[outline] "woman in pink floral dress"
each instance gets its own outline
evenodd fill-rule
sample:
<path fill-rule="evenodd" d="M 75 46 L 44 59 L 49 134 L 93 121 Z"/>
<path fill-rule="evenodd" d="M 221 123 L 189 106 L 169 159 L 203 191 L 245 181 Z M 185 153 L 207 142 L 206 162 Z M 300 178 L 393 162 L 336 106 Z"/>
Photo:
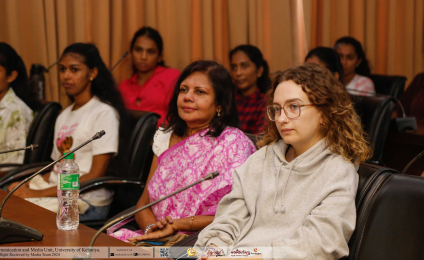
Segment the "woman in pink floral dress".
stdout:
<path fill-rule="evenodd" d="M 213 221 L 217 206 L 222 197 L 231 191 L 233 170 L 242 165 L 249 156 L 256 151 L 252 142 L 237 128 L 239 124 L 234 94 L 235 87 L 229 74 L 224 67 L 213 61 L 196 61 L 186 67 L 176 83 L 167 116 L 167 128 L 160 128 L 155 134 L 153 148 L 155 154 L 146 187 L 137 205 L 137 209 L 204 177 L 210 172 L 219 171 L 220 175 L 213 180 L 206 181 L 182 192 L 136 214 L 136 220 L 141 229 L 140 231 L 132 231 L 123 228 L 111 235 L 122 240 L 134 241 L 160 238 L 179 232 L 188 232 L 201 230 Z"/>

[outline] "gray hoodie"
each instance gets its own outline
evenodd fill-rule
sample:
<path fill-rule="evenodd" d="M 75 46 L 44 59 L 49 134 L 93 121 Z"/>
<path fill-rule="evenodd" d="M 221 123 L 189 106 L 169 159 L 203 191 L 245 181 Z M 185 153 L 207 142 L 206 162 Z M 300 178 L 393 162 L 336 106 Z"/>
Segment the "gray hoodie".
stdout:
<path fill-rule="evenodd" d="M 282 140 L 272 145 L 264 147 L 249 157 L 247 161 L 233 173 L 233 190 L 220 201 L 214 221 L 201 232 L 195 245 L 198 250 L 212 243 L 223 249 L 226 255 L 231 255 L 231 250 L 235 248 L 260 248 L 264 258 L 283 259 L 337 259 L 348 255 L 349 249 L 347 244 L 355 228 L 356 216 L 355 199 L 358 183 L 358 176 L 354 165 L 330 151 L 322 139 L 312 147 L 289 163 L 285 160 L 285 152 L 288 146 Z"/>

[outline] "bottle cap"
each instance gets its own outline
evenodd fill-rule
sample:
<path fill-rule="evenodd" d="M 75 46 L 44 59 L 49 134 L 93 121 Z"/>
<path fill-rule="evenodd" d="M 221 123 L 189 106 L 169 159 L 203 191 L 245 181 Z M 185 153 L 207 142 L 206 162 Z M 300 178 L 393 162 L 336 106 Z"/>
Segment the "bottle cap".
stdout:
<path fill-rule="evenodd" d="M 74 153 L 72 153 L 70 154 L 63 159 L 72 159 L 73 161 L 74 157 Z M 64 153 L 64 155 L 68 154 L 69 153 Z"/>

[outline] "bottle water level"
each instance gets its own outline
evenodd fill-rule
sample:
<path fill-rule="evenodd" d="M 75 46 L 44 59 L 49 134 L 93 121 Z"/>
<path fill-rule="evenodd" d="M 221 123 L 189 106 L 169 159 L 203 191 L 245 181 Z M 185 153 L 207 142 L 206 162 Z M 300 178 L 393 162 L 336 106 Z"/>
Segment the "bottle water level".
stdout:
<path fill-rule="evenodd" d="M 77 201 L 79 196 L 79 190 L 57 190 L 57 192 L 59 203 L 59 208 L 57 216 L 57 221 L 56 219 L 58 229 L 63 230 L 77 230 L 79 223 L 79 214 Z"/>

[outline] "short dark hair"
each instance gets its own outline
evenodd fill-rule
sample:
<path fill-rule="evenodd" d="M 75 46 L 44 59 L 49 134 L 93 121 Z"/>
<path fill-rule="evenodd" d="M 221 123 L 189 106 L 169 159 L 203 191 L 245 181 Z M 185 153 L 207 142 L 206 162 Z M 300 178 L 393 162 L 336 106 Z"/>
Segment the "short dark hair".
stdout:
<path fill-rule="evenodd" d="M 215 101 L 217 106 L 221 106 L 222 109 L 219 117 L 215 115 L 210 124 L 210 130 L 205 134 L 214 137 L 220 136 L 223 130 L 228 126 L 235 127 L 239 127 L 239 121 L 235 98 L 235 86 L 229 73 L 223 66 L 214 61 L 204 60 L 199 60 L 188 65 L 184 70 L 178 79 L 174 87 L 173 95 L 169 104 L 168 112 L 166 118 L 168 122 L 165 131 L 172 129 L 175 134 L 181 137 L 187 134 L 187 124 L 178 114 L 177 100 L 180 92 L 180 85 L 186 78 L 195 72 L 203 72 L 208 77 L 209 81 L 215 92 Z"/>
<path fill-rule="evenodd" d="M 144 26 L 135 33 L 132 39 L 130 47 L 131 52 L 133 48 L 136 41 L 139 37 L 146 36 L 155 42 L 159 52 L 159 55 L 161 55 L 163 51 L 163 41 L 161 36 L 158 31 L 150 27 L 146 26 Z M 165 63 L 163 59 L 156 65 L 165 66 Z M 133 69 L 134 73 L 138 71 L 134 65 L 133 65 Z"/>
<path fill-rule="evenodd" d="M 350 37 L 342 37 L 336 41 L 335 46 L 334 44 L 334 49 L 337 49 L 339 44 L 349 44 L 353 46 L 358 57 L 358 59 L 362 59 L 362 60 L 358 67 L 355 68 L 355 73 L 359 74 L 360 75 L 369 77 L 371 73 L 370 67 L 364 51 L 360 42 L 355 39 L 356 38 Z"/>
<path fill-rule="evenodd" d="M 6 75 L 10 76 L 13 71 L 17 71 L 18 75 L 14 81 L 8 85 L 12 88 L 17 96 L 26 103 L 28 103 L 28 77 L 25 65 L 22 59 L 17 53 L 9 44 L 0 41 L 0 66 L 4 67 L 6 71 Z"/>
<path fill-rule="evenodd" d="M 341 63 L 339 54 L 333 49 L 328 47 L 317 47 L 313 49 L 306 55 L 305 61 L 310 58 L 314 56 L 318 58 L 321 62 L 325 64 L 327 69 L 328 69 L 333 73 L 338 72 L 339 74 L 339 80 L 344 86 L 344 71 L 343 67 Z"/>
<path fill-rule="evenodd" d="M 266 92 L 269 88 L 271 85 L 271 81 L 269 77 L 269 67 L 261 52 L 256 46 L 250 45 L 240 45 L 231 50 L 229 54 L 229 58 L 231 61 L 231 57 L 238 51 L 241 51 L 245 53 L 249 58 L 256 66 L 257 70 L 258 69 L 263 66 L 263 72 L 261 76 L 262 77 L 259 77 L 257 81 L 257 85 L 261 93 L 266 93 Z"/>

